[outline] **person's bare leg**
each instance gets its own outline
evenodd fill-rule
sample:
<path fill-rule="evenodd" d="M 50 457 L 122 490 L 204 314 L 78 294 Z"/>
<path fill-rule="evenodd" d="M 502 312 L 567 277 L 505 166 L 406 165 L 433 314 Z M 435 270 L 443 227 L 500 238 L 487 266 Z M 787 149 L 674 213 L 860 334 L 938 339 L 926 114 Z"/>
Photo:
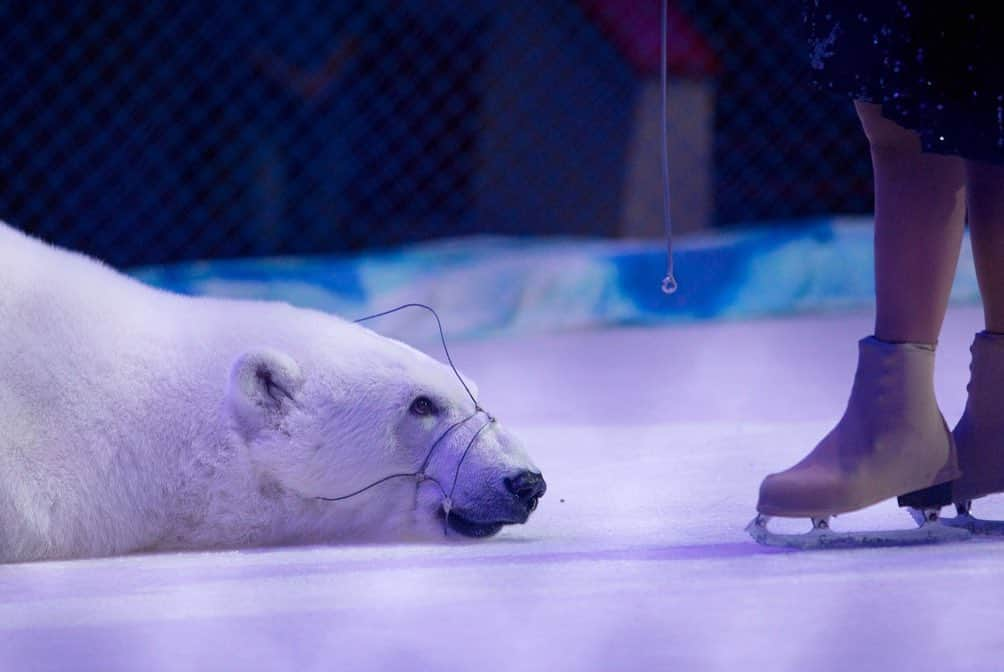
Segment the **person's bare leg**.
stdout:
<path fill-rule="evenodd" d="M 857 369 L 847 407 L 839 422 L 801 462 L 784 471 L 767 476 L 761 485 L 757 508 L 760 515 L 750 531 L 765 540 L 766 516 L 825 518 L 867 506 L 898 495 L 902 504 L 927 509 L 945 504 L 920 493 L 942 493 L 944 484 L 960 477 L 953 440 L 937 405 L 934 390 L 935 347 L 944 317 L 961 245 L 965 207 L 965 177 L 962 159 L 922 154 L 917 135 L 882 117 L 878 105 L 855 103 L 871 148 L 875 182 L 875 244 L 876 318 L 875 335 L 860 341 Z"/>
<path fill-rule="evenodd" d="M 968 190 L 968 199 L 970 234 L 978 281 L 983 302 L 986 330 L 993 333 L 1004 334 L 1004 167 L 973 161 L 965 161 L 965 168 Z"/>
<path fill-rule="evenodd" d="M 966 161 L 967 196 L 971 243 L 984 310 L 986 331 L 975 336 L 971 349 L 972 361 L 966 408 L 953 433 L 963 476 L 953 485 L 953 501 L 964 506 L 970 501 L 988 494 L 1004 491 L 1004 406 L 1001 401 L 1000 391 L 1004 385 L 1004 268 L 1004 167 L 973 161 Z M 1004 532 L 1004 525 L 998 525 L 994 533 Z"/>
<path fill-rule="evenodd" d="M 936 344 L 940 333 L 957 264 L 965 221 L 965 169 L 961 158 L 921 153 L 919 138 L 916 134 L 882 117 L 880 105 L 855 102 L 857 112 L 870 143 L 875 185 L 875 244 L 876 310 L 875 337 L 888 342 Z"/>

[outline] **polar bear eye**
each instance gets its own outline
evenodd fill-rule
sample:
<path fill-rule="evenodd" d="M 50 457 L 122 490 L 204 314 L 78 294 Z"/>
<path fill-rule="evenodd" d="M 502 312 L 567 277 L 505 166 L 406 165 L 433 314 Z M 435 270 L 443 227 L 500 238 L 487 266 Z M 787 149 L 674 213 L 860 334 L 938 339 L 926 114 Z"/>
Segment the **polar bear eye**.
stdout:
<path fill-rule="evenodd" d="M 435 403 L 425 396 L 420 396 L 413 401 L 409 410 L 411 414 L 418 416 L 429 416 L 438 414 L 439 410 Z"/>

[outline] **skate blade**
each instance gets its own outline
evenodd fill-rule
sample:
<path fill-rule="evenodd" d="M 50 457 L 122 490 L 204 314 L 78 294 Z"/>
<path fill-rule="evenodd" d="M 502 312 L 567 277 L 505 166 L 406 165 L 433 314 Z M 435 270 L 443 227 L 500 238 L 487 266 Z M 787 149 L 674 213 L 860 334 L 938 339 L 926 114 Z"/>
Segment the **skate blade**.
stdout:
<path fill-rule="evenodd" d="M 766 546 L 807 550 L 844 549 L 912 546 L 963 541 L 971 538 L 972 534 L 968 528 L 945 525 L 941 520 L 927 521 L 913 529 L 878 531 L 848 532 L 836 532 L 830 529 L 825 519 L 813 520 L 813 530 L 801 534 L 773 533 L 766 526 L 770 518 L 761 514 L 756 516 L 745 529 L 756 542 Z"/>
<path fill-rule="evenodd" d="M 955 528 L 964 529 L 977 536 L 1004 536 L 1004 521 L 979 519 L 969 514 L 960 514 L 953 518 L 944 518 L 940 521 L 945 525 Z"/>

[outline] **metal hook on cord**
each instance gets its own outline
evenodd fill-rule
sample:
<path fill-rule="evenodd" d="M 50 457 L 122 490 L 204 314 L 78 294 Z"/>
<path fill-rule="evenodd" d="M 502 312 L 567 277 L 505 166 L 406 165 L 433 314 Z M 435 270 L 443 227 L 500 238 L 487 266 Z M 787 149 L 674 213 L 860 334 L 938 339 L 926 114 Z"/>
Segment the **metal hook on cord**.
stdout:
<path fill-rule="evenodd" d="M 667 272 L 660 286 L 664 294 L 673 294 L 678 288 L 674 273 L 674 267 L 672 237 L 672 224 L 670 208 L 669 156 L 668 143 L 668 68 L 667 64 L 668 56 L 668 0 L 662 0 L 661 13 L 661 70 L 662 160 L 663 202 L 663 212 L 667 249 Z"/>

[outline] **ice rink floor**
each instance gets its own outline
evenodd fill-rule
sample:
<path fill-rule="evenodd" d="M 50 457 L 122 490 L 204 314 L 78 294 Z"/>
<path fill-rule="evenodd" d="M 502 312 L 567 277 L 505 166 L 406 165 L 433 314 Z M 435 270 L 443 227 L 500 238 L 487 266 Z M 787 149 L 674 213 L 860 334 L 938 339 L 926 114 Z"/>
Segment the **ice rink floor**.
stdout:
<path fill-rule="evenodd" d="M 586 332 L 455 344 L 454 360 L 480 383 L 484 405 L 524 436 L 550 487 L 530 523 L 482 543 L 417 546 L 326 547 L 149 556 L 0 567 L 0 670 L 548 670 L 939 670 L 1004 670 L 1004 542 L 978 541 L 939 547 L 812 552 L 775 551 L 756 546 L 742 530 L 751 517 L 760 478 L 799 459 L 840 416 L 850 388 L 858 338 L 870 333 L 870 314 Z M 982 324 L 976 308 L 952 309 L 940 344 L 937 377 L 939 400 L 950 424 L 964 407 L 970 337 Z M 907 515 L 889 503 L 835 520 L 838 529 L 910 526 Z M 1004 516 L 1002 503 L 988 501 L 978 513 Z"/>

